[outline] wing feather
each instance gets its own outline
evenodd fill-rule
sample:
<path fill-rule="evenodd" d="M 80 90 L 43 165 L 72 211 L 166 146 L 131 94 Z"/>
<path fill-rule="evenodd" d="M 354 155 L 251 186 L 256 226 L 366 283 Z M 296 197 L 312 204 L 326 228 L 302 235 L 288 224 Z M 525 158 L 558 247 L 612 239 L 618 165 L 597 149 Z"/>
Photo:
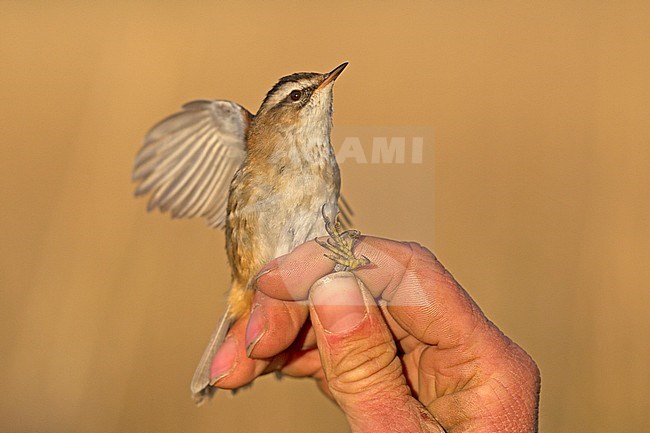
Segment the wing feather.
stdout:
<path fill-rule="evenodd" d="M 225 147 L 223 146 L 214 150 L 215 156 L 220 162 L 219 164 L 208 166 L 201 172 L 199 181 L 197 183 L 194 189 L 194 193 L 190 195 L 185 199 L 182 213 L 187 213 L 192 214 L 201 213 L 202 209 L 210 203 L 206 199 L 212 189 L 216 184 L 213 180 L 217 178 L 217 173 L 221 168 L 224 158 L 219 155 L 225 152 Z"/>
<path fill-rule="evenodd" d="M 171 115 L 154 126 L 147 134 L 142 147 L 135 158 L 132 179 L 139 183 L 134 194 L 138 196 L 150 194 L 148 210 L 158 209 L 162 212 L 169 212 L 173 218 L 188 218 L 198 216 L 206 218 L 210 226 L 220 228 L 224 227 L 230 182 L 246 156 L 246 132 L 252 116 L 246 109 L 230 101 L 218 100 L 213 101 L 199 100 L 185 104 L 180 112 Z"/>
<path fill-rule="evenodd" d="M 342 194 L 339 197 L 339 211 L 343 226 L 347 228 L 352 227 L 352 217 L 354 216 L 354 212 L 349 204 Z"/>
<path fill-rule="evenodd" d="M 210 147 L 206 147 L 201 155 L 201 162 L 194 167 L 186 176 L 187 180 L 186 184 L 180 192 L 176 200 L 180 205 L 173 216 L 181 218 L 191 214 L 190 209 L 192 204 L 201 194 L 206 185 L 206 175 L 214 168 L 219 166 L 215 164 L 210 164 L 207 162 L 220 161 L 217 155 L 221 154 L 225 146 L 219 146 L 219 142 L 214 142 Z"/>
<path fill-rule="evenodd" d="M 201 178 L 201 173 L 212 163 L 216 162 L 214 158 L 215 151 L 218 150 L 219 142 L 211 142 L 204 139 L 196 148 L 196 152 L 192 156 L 193 164 L 187 164 L 185 169 L 178 181 L 169 191 L 167 201 L 177 204 L 172 211 L 173 217 L 182 217 L 185 199 L 189 197 L 195 192 L 194 189 Z"/>
<path fill-rule="evenodd" d="M 151 158 L 147 161 L 148 169 L 141 177 L 144 181 L 139 186 L 136 192 L 138 195 L 145 194 L 151 191 L 154 187 L 163 185 L 180 170 L 186 169 L 186 163 L 199 148 L 210 129 L 208 124 L 202 128 L 197 130 L 195 134 L 172 141 L 176 146 L 172 152 L 166 152 L 162 151 L 158 154 L 158 158 Z"/>

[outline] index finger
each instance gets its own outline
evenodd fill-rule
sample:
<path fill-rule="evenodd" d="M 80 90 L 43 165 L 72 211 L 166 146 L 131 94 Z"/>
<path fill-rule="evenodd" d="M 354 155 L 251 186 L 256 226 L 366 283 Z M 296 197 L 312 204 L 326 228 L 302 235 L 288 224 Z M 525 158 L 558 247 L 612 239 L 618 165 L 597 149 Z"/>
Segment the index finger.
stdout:
<path fill-rule="evenodd" d="M 283 300 L 306 300 L 311 286 L 318 280 L 334 270 L 335 263 L 324 255 L 327 251 L 315 242 L 311 241 L 299 246 L 290 253 L 275 259 L 261 269 L 256 279 L 258 289 L 275 298 Z M 370 259 L 370 264 L 354 270 L 355 275 L 367 283 L 372 281 L 374 287 L 380 287 L 388 291 L 395 288 L 401 281 L 409 266 L 413 253 L 414 246 L 421 248 L 418 244 L 405 243 L 374 237 L 363 236 L 355 243 L 355 254 L 365 256 Z M 377 296 L 381 293 L 373 292 L 373 295 Z"/>
<path fill-rule="evenodd" d="M 358 239 L 354 253 L 368 257 L 371 263 L 355 270 L 354 274 L 362 281 L 375 298 L 385 300 L 390 313 L 405 330 L 427 344 L 455 345 L 462 337 L 471 333 L 481 312 L 469 296 L 429 250 L 415 243 L 401 242 L 374 237 L 365 236 Z M 257 288 L 271 297 L 284 300 L 307 300 L 310 287 L 318 280 L 333 271 L 334 263 L 323 255 L 325 250 L 314 241 L 301 245 L 293 251 L 270 262 L 260 272 L 256 280 Z"/>

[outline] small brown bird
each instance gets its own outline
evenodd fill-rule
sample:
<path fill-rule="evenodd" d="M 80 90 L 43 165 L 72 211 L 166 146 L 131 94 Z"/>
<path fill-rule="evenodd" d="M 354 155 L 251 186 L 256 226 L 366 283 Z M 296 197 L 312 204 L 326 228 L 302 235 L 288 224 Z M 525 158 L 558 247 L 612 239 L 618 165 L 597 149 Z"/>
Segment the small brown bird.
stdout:
<path fill-rule="evenodd" d="M 238 104 L 223 100 L 191 102 L 183 106 L 183 110 L 163 120 L 150 130 L 135 160 L 133 179 L 140 182 L 135 195 L 152 194 L 147 208 L 169 211 L 174 218 L 203 216 L 212 227 L 225 228 L 227 252 L 232 279 L 227 308 L 204 353 L 194 375 L 191 385 L 192 395 L 199 404 L 217 389 L 211 386 L 210 373 L 211 362 L 232 324 L 250 310 L 254 291 L 254 277 L 265 263 L 316 237 L 329 235 L 328 242 L 318 242 L 330 251 L 329 257 L 337 263 L 337 268 L 353 269 L 368 263 L 368 258 L 353 256 L 353 244 L 359 233 L 353 230 L 342 231 L 338 220 L 340 192 L 340 173 L 330 141 L 333 83 L 348 64 L 344 63 L 328 73 L 296 73 L 282 78 L 268 93 L 257 113 L 253 115 Z M 350 210 L 342 199 L 342 210 Z"/>

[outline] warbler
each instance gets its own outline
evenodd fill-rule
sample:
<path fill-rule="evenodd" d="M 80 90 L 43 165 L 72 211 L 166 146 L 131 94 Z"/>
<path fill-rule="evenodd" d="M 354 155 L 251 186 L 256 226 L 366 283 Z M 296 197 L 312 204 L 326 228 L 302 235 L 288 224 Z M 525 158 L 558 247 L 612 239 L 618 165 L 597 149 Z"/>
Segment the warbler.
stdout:
<path fill-rule="evenodd" d="M 191 383 L 191 393 L 198 404 L 211 397 L 215 390 L 210 381 L 210 367 L 215 354 L 233 323 L 250 310 L 254 292 L 254 278 L 261 267 L 272 259 L 288 253 L 300 244 L 318 237 L 329 236 L 326 242 L 319 241 L 329 252 L 328 256 L 337 263 L 337 268 L 353 269 L 369 263 L 367 257 L 356 257 L 353 252 L 354 242 L 360 232 L 343 229 L 338 221 L 340 193 L 340 172 L 331 143 L 333 84 L 347 65 L 347 61 L 328 73 L 295 73 L 281 78 L 267 94 L 255 116 L 237 103 L 224 100 L 197 100 L 184 105 L 181 111 L 159 122 L 147 134 L 134 163 L 133 180 L 139 182 L 135 195 L 150 194 L 148 210 L 159 209 L 175 218 L 204 217 L 212 228 L 225 228 L 226 249 L 231 271 L 231 283 L 227 307 L 202 356 Z M 340 208 L 349 210 L 346 203 Z"/>

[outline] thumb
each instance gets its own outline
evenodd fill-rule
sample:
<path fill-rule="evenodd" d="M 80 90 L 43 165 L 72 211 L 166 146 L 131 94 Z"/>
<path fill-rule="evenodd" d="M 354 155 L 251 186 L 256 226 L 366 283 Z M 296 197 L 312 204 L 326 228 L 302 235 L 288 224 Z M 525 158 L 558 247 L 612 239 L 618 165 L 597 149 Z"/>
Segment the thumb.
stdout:
<path fill-rule="evenodd" d="M 315 332 L 323 368 L 331 394 L 346 415 L 353 432 L 422 431 L 426 424 L 430 428 L 433 421 L 432 417 L 420 403 L 412 397 L 404 375 L 394 339 L 375 301 L 362 282 L 349 272 L 338 272 L 324 277 L 313 285 L 310 292 L 310 311 L 312 324 Z"/>

